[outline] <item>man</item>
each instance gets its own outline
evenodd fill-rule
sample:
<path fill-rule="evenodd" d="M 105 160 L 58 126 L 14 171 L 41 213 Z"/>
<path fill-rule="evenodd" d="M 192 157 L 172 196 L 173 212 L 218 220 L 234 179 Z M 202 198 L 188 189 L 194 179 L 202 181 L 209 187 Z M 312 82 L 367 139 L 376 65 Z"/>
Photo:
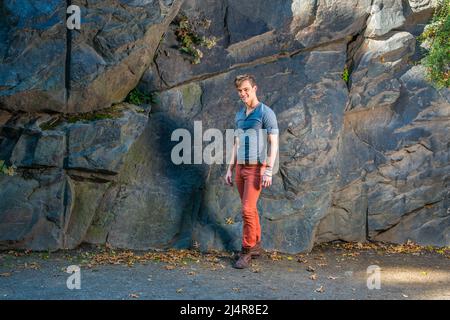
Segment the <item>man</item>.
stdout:
<path fill-rule="evenodd" d="M 268 106 L 259 101 L 256 95 L 257 87 L 254 76 L 247 74 L 235 77 L 235 85 L 243 106 L 236 114 L 235 121 L 238 133 L 235 137 L 232 154 L 225 178 L 227 184 L 233 187 L 232 176 L 234 168 L 236 173 L 235 180 L 240 195 L 242 207 L 243 229 L 242 249 L 238 256 L 238 259 L 233 266 L 240 269 L 248 267 L 252 258 L 258 257 L 261 253 L 261 229 L 257 207 L 257 203 L 262 187 L 269 187 L 272 183 L 272 173 L 278 151 L 278 128 L 276 116 Z M 269 155 L 267 157 L 267 141 L 270 147 Z"/>

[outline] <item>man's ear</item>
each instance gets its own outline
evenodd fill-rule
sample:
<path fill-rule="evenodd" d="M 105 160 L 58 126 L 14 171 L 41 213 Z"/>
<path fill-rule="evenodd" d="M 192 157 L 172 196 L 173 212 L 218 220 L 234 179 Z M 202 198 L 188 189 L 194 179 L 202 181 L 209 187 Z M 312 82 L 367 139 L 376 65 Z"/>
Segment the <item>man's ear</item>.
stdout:
<path fill-rule="evenodd" d="M 255 92 L 256 92 L 258 88 L 256 84 L 254 87 L 255 88 Z"/>

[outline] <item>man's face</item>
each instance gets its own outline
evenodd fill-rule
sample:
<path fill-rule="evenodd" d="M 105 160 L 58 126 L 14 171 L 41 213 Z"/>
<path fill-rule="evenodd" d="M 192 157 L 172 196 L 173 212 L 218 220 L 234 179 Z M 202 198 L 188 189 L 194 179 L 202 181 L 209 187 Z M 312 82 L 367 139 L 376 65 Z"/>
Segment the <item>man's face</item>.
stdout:
<path fill-rule="evenodd" d="M 239 96 L 242 101 L 248 105 L 250 105 L 253 100 L 256 99 L 256 95 L 257 87 L 256 85 L 254 86 L 251 85 L 250 81 L 246 80 L 241 83 L 241 84 L 237 89 Z"/>

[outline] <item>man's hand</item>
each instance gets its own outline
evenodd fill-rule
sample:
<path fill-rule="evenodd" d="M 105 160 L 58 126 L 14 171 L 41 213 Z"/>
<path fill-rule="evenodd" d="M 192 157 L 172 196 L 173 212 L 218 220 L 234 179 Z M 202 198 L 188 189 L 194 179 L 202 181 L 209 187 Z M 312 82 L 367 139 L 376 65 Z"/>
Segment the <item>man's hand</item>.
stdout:
<path fill-rule="evenodd" d="M 263 175 L 262 181 L 262 185 L 264 188 L 267 187 L 271 186 L 272 182 L 272 177 L 265 175 Z"/>
<path fill-rule="evenodd" d="M 271 167 L 267 167 L 264 172 L 262 179 L 262 185 L 265 189 L 265 187 L 269 187 L 272 183 L 272 169 Z"/>
<path fill-rule="evenodd" d="M 232 186 L 233 186 L 232 175 L 232 170 L 228 169 L 225 177 L 225 181 L 227 185 Z"/>

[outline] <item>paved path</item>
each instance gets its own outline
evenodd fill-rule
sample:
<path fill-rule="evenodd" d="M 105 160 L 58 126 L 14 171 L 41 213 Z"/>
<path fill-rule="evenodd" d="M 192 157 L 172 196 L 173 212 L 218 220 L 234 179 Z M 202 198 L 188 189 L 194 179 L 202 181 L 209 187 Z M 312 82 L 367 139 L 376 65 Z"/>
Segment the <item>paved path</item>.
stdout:
<path fill-rule="evenodd" d="M 251 269 L 237 270 L 231 267 L 232 260 L 230 252 L 217 253 L 212 261 L 210 256 L 208 261 L 201 256 L 197 261 L 190 259 L 175 267 L 165 262 L 152 260 L 130 266 L 124 265 L 94 265 L 90 267 L 81 266 L 81 289 L 68 290 L 66 282 L 69 276 L 65 271 L 68 266 L 83 262 L 83 257 L 93 250 L 87 249 L 53 253 L 31 253 L 16 257 L 13 252 L 0 252 L 0 299 L 197 299 L 377 299 L 450 299 L 450 257 L 433 252 L 382 254 L 375 250 L 344 250 L 331 245 L 316 247 L 309 255 L 276 255 L 268 253 L 253 262 Z M 380 289 L 369 289 L 367 285 L 367 268 L 372 265 L 380 267 Z M 372 284 L 376 285 L 376 269 L 372 276 Z"/>

